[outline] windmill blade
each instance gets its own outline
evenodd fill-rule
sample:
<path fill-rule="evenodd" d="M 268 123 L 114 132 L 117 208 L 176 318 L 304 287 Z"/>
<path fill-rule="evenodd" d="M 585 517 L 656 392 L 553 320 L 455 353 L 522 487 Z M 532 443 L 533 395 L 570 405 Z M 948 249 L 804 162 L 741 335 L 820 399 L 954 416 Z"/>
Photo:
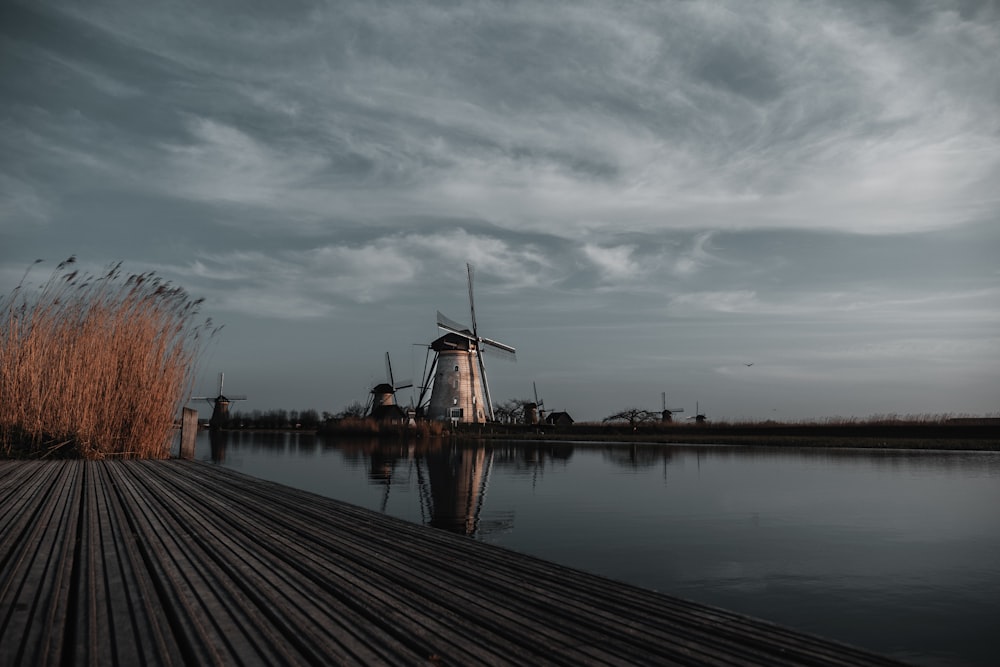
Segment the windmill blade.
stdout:
<path fill-rule="evenodd" d="M 537 408 L 544 408 L 544 402 L 540 400 L 539 401 L 536 383 L 533 380 L 533 390 L 535 402 Z"/>
<path fill-rule="evenodd" d="M 225 398 L 231 402 L 233 401 L 242 400 L 247 400 L 247 396 L 245 395 L 234 395 L 232 396 L 226 396 Z"/>
<path fill-rule="evenodd" d="M 219 374 L 218 393 L 219 396 L 223 395 L 224 376 L 224 372 L 220 372 Z"/>
<path fill-rule="evenodd" d="M 430 354 L 430 349 L 428 346 L 425 358 L 425 373 L 420 388 L 420 393 L 418 397 L 417 404 L 417 408 L 424 408 L 429 400 L 427 393 L 431 390 L 432 384 L 432 379 L 436 370 L 438 357 L 436 353 L 428 367 L 427 360 Z M 424 401 L 427 396 L 427 402 Z"/>
<path fill-rule="evenodd" d="M 389 353 L 388 350 L 385 354 L 385 359 L 386 371 L 387 383 L 392 387 L 394 383 Z"/>
<path fill-rule="evenodd" d="M 391 385 L 394 391 L 407 388 L 413 387 L 413 382 L 410 378 L 406 380 L 404 380 L 398 384 Z"/>
<path fill-rule="evenodd" d="M 474 305 L 473 282 L 473 278 L 474 270 L 471 264 L 467 262 L 468 289 L 470 309 L 472 328 L 472 332 L 474 336 L 478 337 L 478 333 Z"/>
<path fill-rule="evenodd" d="M 516 353 L 513 347 L 487 339 L 479 339 L 480 345 L 480 349 L 484 352 L 495 358 L 499 358 L 508 361 L 516 361 Z"/>
<path fill-rule="evenodd" d="M 516 354 L 516 349 L 513 347 L 492 339 L 480 337 L 478 340 L 483 344 L 487 346 L 491 346 L 501 351 L 508 353 L 512 355 Z"/>
<path fill-rule="evenodd" d="M 483 392 L 483 396 L 485 404 L 484 409 L 487 419 L 491 422 L 495 421 L 495 416 L 493 410 L 493 405 L 488 383 L 483 354 L 477 354 L 478 363 L 480 370 L 480 376 Z"/>
<path fill-rule="evenodd" d="M 476 343 L 476 337 L 469 333 L 469 329 L 454 329 L 438 322 L 438 328 L 448 332 L 449 333 L 471 341 Z M 456 346 L 452 344 L 452 348 Z M 450 343 L 444 343 L 447 345 Z"/>
<path fill-rule="evenodd" d="M 444 326 L 439 323 L 439 328 L 450 333 L 469 340 L 475 342 L 476 338 L 472 335 L 471 335 L 467 329 L 461 330 L 455 329 L 448 327 Z"/>
<path fill-rule="evenodd" d="M 449 318 L 439 311 L 437 311 L 437 326 L 448 331 L 469 337 L 472 332 L 470 330 L 467 326 L 461 324 L 456 321 Z"/>

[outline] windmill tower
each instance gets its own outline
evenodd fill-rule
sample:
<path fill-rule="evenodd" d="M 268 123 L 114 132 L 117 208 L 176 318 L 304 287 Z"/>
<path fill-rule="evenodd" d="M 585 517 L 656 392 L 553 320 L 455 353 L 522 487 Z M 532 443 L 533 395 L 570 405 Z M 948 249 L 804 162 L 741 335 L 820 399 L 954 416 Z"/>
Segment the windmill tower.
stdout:
<path fill-rule="evenodd" d="M 219 373 L 218 395 L 214 397 L 192 397 L 190 401 L 204 400 L 213 406 L 213 412 L 209 424 L 211 430 L 218 430 L 228 421 L 230 404 L 238 400 L 246 400 L 246 395 L 235 395 L 227 396 L 223 393 L 224 377 L 224 372 Z"/>
<path fill-rule="evenodd" d="M 424 415 L 431 420 L 448 420 L 458 423 L 481 423 L 495 421 L 482 353 L 488 350 L 513 359 L 515 354 L 515 348 L 479 335 L 474 304 L 473 279 L 473 267 L 467 263 L 469 301 L 472 329 L 467 328 L 437 312 L 437 326 L 446 333 L 431 343 L 430 348 L 436 354 L 422 385 L 425 391 L 429 385 L 432 393 Z M 419 404 L 423 406 L 423 393 Z"/>
<path fill-rule="evenodd" d="M 672 422 L 672 415 L 675 413 L 680 413 L 685 410 L 682 408 L 668 408 L 667 405 L 665 392 L 661 392 L 662 408 L 661 418 L 663 423 L 668 423 Z"/>
<path fill-rule="evenodd" d="M 400 389 L 412 387 L 412 381 L 396 382 L 393 375 L 389 353 L 387 351 L 385 356 L 386 372 L 386 382 L 378 384 L 372 388 L 367 412 L 368 416 L 378 421 L 393 420 L 401 420 L 405 417 L 405 413 L 398 405 L 395 394 Z"/>

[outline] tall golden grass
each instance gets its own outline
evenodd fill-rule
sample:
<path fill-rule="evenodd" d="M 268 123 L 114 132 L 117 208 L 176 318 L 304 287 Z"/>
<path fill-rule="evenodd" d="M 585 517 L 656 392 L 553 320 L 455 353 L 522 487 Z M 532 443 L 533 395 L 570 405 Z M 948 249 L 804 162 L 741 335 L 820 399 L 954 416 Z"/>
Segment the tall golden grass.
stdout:
<path fill-rule="evenodd" d="M 191 390 L 198 348 L 203 337 L 212 333 L 210 320 L 194 325 L 200 300 L 191 300 L 184 290 L 148 273 L 123 276 L 118 263 L 99 276 L 78 272 L 74 256 L 59 264 L 47 281 L 35 290 L 26 285 L 30 267 L 19 285 L 0 301 L 0 456 L 15 457 L 76 456 L 92 460 L 111 456 L 127 458 L 167 458 L 170 454 L 175 419 Z"/>

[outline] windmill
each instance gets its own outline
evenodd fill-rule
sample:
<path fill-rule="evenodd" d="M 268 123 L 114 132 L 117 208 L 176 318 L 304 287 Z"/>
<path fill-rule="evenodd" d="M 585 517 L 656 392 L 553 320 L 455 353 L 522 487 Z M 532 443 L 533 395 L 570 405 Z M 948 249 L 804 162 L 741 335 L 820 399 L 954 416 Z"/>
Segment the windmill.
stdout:
<path fill-rule="evenodd" d="M 661 391 L 662 407 L 662 422 L 667 423 L 672 422 L 672 415 L 675 413 L 680 413 L 685 410 L 682 408 L 667 408 L 666 393 Z"/>
<path fill-rule="evenodd" d="M 424 392 L 431 388 L 430 400 L 425 414 L 429 419 L 468 423 L 481 423 L 495 420 L 482 352 L 489 351 L 510 359 L 515 358 L 515 348 L 480 335 L 477 326 L 473 286 L 473 267 L 467 263 L 468 289 L 471 323 L 471 330 L 437 312 L 437 326 L 446 333 L 431 343 L 430 350 L 435 351 L 435 356 L 423 383 L 419 406 L 423 406 Z"/>
<path fill-rule="evenodd" d="M 534 403 L 527 403 L 525 406 L 525 423 L 533 425 L 544 421 L 544 402 L 539 399 L 536 384 L 533 380 Z"/>
<path fill-rule="evenodd" d="M 700 408 L 698 403 L 696 401 L 696 414 L 692 416 L 688 417 L 688 419 L 694 419 L 697 424 L 704 424 L 707 419 L 705 415 L 700 412 Z"/>
<path fill-rule="evenodd" d="M 402 420 L 406 415 L 399 406 L 395 398 L 396 391 L 413 386 L 412 381 L 406 380 L 397 384 L 394 378 L 389 354 L 387 351 L 385 355 L 386 375 L 386 382 L 378 384 L 370 390 L 371 396 L 366 414 L 379 421 L 395 419 Z"/>
<path fill-rule="evenodd" d="M 228 421 L 230 404 L 238 400 L 245 400 L 248 398 L 244 395 L 234 395 L 226 396 L 223 391 L 224 379 L 224 372 L 219 372 L 218 394 L 214 397 L 191 397 L 191 401 L 205 400 L 213 406 L 213 412 L 209 424 L 211 430 L 218 430 Z"/>

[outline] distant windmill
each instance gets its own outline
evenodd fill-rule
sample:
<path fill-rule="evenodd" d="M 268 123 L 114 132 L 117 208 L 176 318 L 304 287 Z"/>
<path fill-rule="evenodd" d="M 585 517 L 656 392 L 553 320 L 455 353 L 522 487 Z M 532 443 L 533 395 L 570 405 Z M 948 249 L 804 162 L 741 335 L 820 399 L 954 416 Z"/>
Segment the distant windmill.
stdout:
<path fill-rule="evenodd" d="M 527 403 L 525 406 L 525 423 L 530 424 L 537 424 L 544 420 L 544 402 L 539 399 L 536 384 L 533 380 L 534 403 Z"/>
<path fill-rule="evenodd" d="M 661 412 L 662 421 L 666 423 L 672 422 L 672 415 L 675 413 L 680 413 L 685 410 L 682 408 L 668 408 L 667 405 L 665 392 L 661 392 L 662 408 L 662 414 Z"/>
<path fill-rule="evenodd" d="M 219 375 L 218 394 L 214 397 L 191 397 L 191 401 L 205 400 L 213 406 L 213 412 L 209 424 L 211 430 L 218 430 L 228 421 L 230 404 L 238 400 L 245 400 L 248 398 L 244 395 L 234 395 L 226 396 L 223 391 L 224 379 L 224 373 L 220 371 Z"/>
<path fill-rule="evenodd" d="M 515 348 L 480 335 L 477 326 L 473 287 L 473 267 L 467 263 L 468 288 L 471 322 L 471 330 L 437 312 L 437 327 L 447 333 L 431 343 L 430 348 L 436 354 L 422 385 L 422 391 L 418 404 L 423 407 L 424 392 L 430 387 L 431 393 L 426 415 L 431 420 L 448 420 L 464 423 L 479 423 L 495 421 L 482 352 L 490 351 L 511 359 L 515 358 Z"/>
<path fill-rule="evenodd" d="M 378 384 L 370 390 L 371 396 L 366 414 L 376 420 L 395 419 L 400 419 L 405 415 L 398 405 L 395 394 L 398 390 L 414 386 L 411 381 L 396 382 L 393 375 L 389 353 L 387 351 L 385 355 L 386 375 L 386 382 Z"/>
<path fill-rule="evenodd" d="M 703 424 L 707 419 L 705 415 L 700 412 L 700 408 L 698 403 L 696 401 L 696 414 L 693 416 L 687 418 L 689 419 L 693 419 L 699 424 Z"/>

